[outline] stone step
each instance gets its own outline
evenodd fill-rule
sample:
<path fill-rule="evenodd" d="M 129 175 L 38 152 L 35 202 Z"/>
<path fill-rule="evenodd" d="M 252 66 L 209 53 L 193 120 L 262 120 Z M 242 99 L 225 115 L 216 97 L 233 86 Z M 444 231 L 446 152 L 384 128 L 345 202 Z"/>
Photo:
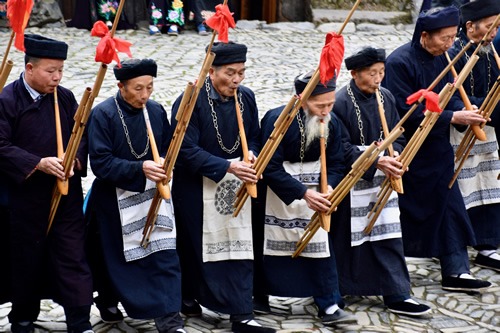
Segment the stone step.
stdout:
<path fill-rule="evenodd" d="M 350 21 L 355 24 L 364 23 L 368 23 L 386 25 L 395 25 L 401 23 L 410 23 L 412 19 L 410 13 L 399 11 L 366 11 L 356 10 L 354 13 Z M 347 16 L 349 12 L 348 10 L 318 9 L 313 9 L 313 22 L 317 25 L 328 22 L 343 22 Z"/>

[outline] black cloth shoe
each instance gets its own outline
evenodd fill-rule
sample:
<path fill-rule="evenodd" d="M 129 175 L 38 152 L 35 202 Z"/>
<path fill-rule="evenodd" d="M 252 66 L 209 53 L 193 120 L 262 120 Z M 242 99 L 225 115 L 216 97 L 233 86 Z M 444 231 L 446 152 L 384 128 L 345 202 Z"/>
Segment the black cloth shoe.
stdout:
<path fill-rule="evenodd" d="M 254 296 L 253 301 L 253 311 L 257 314 L 267 314 L 271 313 L 271 309 L 269 304 L 269 300 L 268 296 Z"/>
<path fill-rule="evenodd" d="M 478 253 L 474 261 L 474 264 L 481 267 L 491 269 L 496 271 L 500 271 L 500 260 L 497 260 L 492 258 L 488 256 L 483 255 L 479 253 Z"/>
<path fill-rule="evenodd" d="M 476 292 L 480 292 L 485 289 L 491 286 L 491 282 L 479 280 L 478 279 L 474 279 L 460 278 L 461 274 L 457 277 L 449 276 L 442 279 L 442 290 L 453 291 Z"/>
<path fill-rule="evenodd" d="M 389 311 L 397 314 L 411 316 L 421 316 L 427 314 L 431 312 L 431 308 L 429 306 L 421 304 L 415 304 L 411 302 L 403 301 L 398 302 L 387 305 Z"/>
<path fill-rule="evenodd" d="M 103 322 L 112 324 L 115 323 L 119 323 L 123 321 L 124 317 L 121 311 L 117 306 L 119 304 L 115 301 L 111 302 L 105 302 L 99 297 L 94 298 L 94 302 L 100 313 L 100 316 Z M 110 308 L 115 308 L 116 312 L 110 310 Z"/>
<path fill-rule="evenodd" d="M 189 317 L 200 317 L 202 314 L 202 309 L 198 302 L 195 300 L 183 300 L 181 306 L 181 313 L 186 316 Z"/>
<path fill-rule="evenodd" d="M 26 323 L 26 325 L 18 323 L 12 323 L 11 326 L 11 332 L 14 333 L 33 333 L 34 331 L 34 326 L 33 322 L 28 322 L 30 323 Z"/>
<path fill-rule="evenodd" d="M 259 326 L 253 326 L 246 323 L 252 320 L 247 320 L 249 321 L 239 322 L 233 322 L 231 328 L 233 333 L 275 333 L 276 331 L 277 330 L 271 328 Z"/>
<path fill-rule="evenodd" d="M 341 309 L 337 309 L 333 314 L 326 314 L 322 311 L 317 315 L 322 319 L 322 323 L 325 325 L 350 324 L 357 324 L 357 320 L 355 316 Z"/>

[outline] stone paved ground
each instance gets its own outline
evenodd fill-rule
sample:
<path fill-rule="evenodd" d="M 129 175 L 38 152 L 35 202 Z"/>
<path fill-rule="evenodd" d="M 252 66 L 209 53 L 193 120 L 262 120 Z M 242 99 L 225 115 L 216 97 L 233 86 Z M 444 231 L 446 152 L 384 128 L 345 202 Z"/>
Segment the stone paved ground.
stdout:
<path fill-rule="evenodd" d="M 440 287 L 439 265 L 431 259 L 408 258 L 408 265 L 411 277 L 414 297 L 432 307 L 432 314 L 423 319 L 411 319 L 390 314 L 385 310 L 379 297 L 347 297 L 347 309 L 353 312 L 358 320 L 358 325 L 340 326 L 335 331 L 350 332 L 463 332 L 473 330 L 477 333 L 484 332 L 500 332 L 500 275 L 494 271 L 472 266 L 474 276 L 493 282 L 493 287 L 483 294 L 477 295 L 444 292 Z M 316 68 L 326 31 L 337 31 L 339 24 L 326 24 L 316 27 L 309 23 L 282 23 L 267 25 L 262 22 L 238 22 L 238 30 L 230 32 L 230 39 L 247 45 L 249 49 L 245 84 L 255 91 L 261 117 L 269 109 L 288 102 L 292 94 L 292 83 L 295 75 Z M 133 43 L 132 54 L 137 58 L 151 57 L 159 63 L 158 77 L 155 81 L 155 91 L 152 98 L 163 104 L 169 113 L 173 101 L 184 89 L 187 82 L 196 78 L 200 69 L 205 47 L 211 37 L 200 37 L 190 30 L 177 37 L 151 36 L 144 30 L 118 32 L 117 36 Z M 32 28 L 27 31 L 66 41 L 70 46 L 62 85 L 73 90 L 78 100 L 86 86 L 91 86 L 99 65 L 95 63 L 93 59 L 98 39 L 90 36 L 88 31 L 73 29 L 42 29 Z M 330 332 L 334 329 L 324 327 L 315 316 L 316 310 L 310 299 L 271 298 L 273 314 L 264 316 L 257 316 L 258 320 L 284 332 L 308 332 L 315 331 Z M 344 33 L 347 56 L 362 45 L 368 45 L 387 48 L 388 53 L 411 38 L 412 27 L 364 24 L 348 24 Z M 186 325 L 188 333 L 203 332 L 230 332 L 227 316 L 211 312 L 205 309 L 203 317 L 186 319 Z M 65 328 L 63 309 L 50 301 L 43 301 L 37 332 L 63 332 Z M 96 332 L 156 332 L 151 321 L 139 321 L 126 318 L 125 323 L 118 325 L 103 324 L 98 317 L 98 311 L 93 307 L 92 320 Z M 113 74 L 109 69 L 96 104 L 115 93 L 117 89 Z M 12 49 L 9 57 L 15 64 L 8 81 L 18 77 L 23 67 L 23 54 Z M 6 317 L 10 309 L 10 304 L 0 305 L 0 332 L 9 332 L 10 326 Z M 0 54 L 4 52 L 10 32 L 0 30 Z M 344 67 L 337 84 L 340 88 L 349 80 L 348 73 Z M 85 190 L 90 186 L 93 177 L 89 175 L 84 184 Z M 475 254 L 471 250 L 471 259 Z"/>

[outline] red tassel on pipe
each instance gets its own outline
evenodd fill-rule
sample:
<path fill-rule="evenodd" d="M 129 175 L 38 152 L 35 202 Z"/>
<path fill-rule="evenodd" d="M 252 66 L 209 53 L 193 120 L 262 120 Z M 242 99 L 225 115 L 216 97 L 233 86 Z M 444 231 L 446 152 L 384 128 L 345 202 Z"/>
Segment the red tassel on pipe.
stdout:
<path fill-rule="evenodd" d="M 16 33 L 15 37 L 14 46 L 19 50 L 25 52 L 24 41 L 24 31 L 26 27 L 29 20 L 31 11 L 33 6 L 33 0 L 7 0 L 7 18 L 9 19 L 12 30 Z"/>
<path fill-rule="evenodd" d="M 344 55 L 344 41 L 343 36 L 338 34 L 334 32 L 329 32 L 326 37 L 325 45 L 322 50 L 321 54 L 319 67 L 320 77 L 320 83 L 325 84 L 332 79 L 336 74 L 338 78 Z"/>
<path fill-rule="evenodd" d="M 442 112 L 442 110 L 439 105 L 439 95 L 436 93 L 432 91 L 428 91 L 427 89 L 422 89 L 408 97 L 406 102 L 409 106 L 419 100 L 422 96 L 426 99 L 426 109 L 432 112 L 438 112 L 438 113 Z"/>
<path fill-rule="evenodd" d="M 229 6 L 220 4 L 215 7 L 216 13 L 205 21 L 206 25 L 213 29 L 213 30 L 217 31 L 218 35 L 218 40 L 225 43 L 228 43 L 228 28 L 235 28 L 236 26 L 233 15 L 229 10 Z"/>
<path fill-rule="evenodd" d="M 119 68 L 121 66 L 120 60 L 117 53 L 118 52 L 126 53 L 129 57 L 133 57 L 130 50 L 131 43 L 122 39 L 114 37 L 112 39 L 109 30 L 109 29 L 105 23 L 101 21 L 96 21 L 91 31 L 91 36 L 101 37 L 101 39 L 97 46 L 96 51 L 95 62 L 101 62 L 107 64 L 114 60 L 117 64 Z"/>

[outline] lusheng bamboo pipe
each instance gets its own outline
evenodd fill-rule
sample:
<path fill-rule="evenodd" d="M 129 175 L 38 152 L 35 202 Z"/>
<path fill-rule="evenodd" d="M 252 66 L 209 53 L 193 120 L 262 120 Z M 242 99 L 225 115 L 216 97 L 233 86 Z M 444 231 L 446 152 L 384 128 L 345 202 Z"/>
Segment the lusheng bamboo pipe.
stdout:
<path fill-rule="evenodd" d="M 326 143 L 325 126 L 329 126 L 327 125 L 322 118 L 320 121 L 320 192 L 324 194 L 328 192 L 328 180 L 327 171 L 326 150 Z M 330 216 L 324 213 L 320 213 L 321 226 L 326 232 L 330 231 L 330 223 L 331 219 Z"/>
<path fill-rule="evenodd" d="M 435 112 L 431 112 L 427 110 L 424 115 L 424 118 L 404 149 L 400 156 L 400 160 L 403 165 L 402 170 L 407 170 L 408 167 L 439 117 L 441 113 Z M 469 59 L 469 60 L 453 84 L 447 83 L 439 93 L 439 106 L 442 110 L 446 106 L 458 87 L 460 87 L 474 66 L 477 62 L 479 58 L 476 54 Z M 382 187 L 379 192 L 377 201 L 368 215 L 370 222 L 364 230 L 364 233 L 369 234 L 372 230 L 375 223 L 390 196 L 392 189 L 387 189 L 388 182 L 384 182 Z M 458 55 L 454 58 L 457 59 Z"/>
<path fill-rule="evenodd" d="M 149 117 L 149 114 L 145 104 L 143 106 L 143 113 L 145 121 L 147 132 L 149 139 L 151 150 L 153 157 L 153 161 L 158 164 L 162 164 L 154 135 Z M 170 199 L 170 190 L 169 186 L 165 184 L 160 180 L 156 185 L 158 190 L 163 198 L 166 200 Z"/>
<path fill-rule="evenodd" d="M 458 89 L 462 100 L 467 111 L 468 110 L 473 110 L 473 108 L 468 96 L 467 95 L 463 86 L 460 86 Z M 478 126 L 480 125 L 469 125 L 476 136 L 480 141 L 486 141 L 487 139 L 486 135 L 483 130 Z M 452 65 L 451 70 L 452 74 L 455 79 L 458 75 L 454 67 Z M 445 52 L 445 55 L 449 63 L 450 62 L 451 62 L 448 52 Z"/>
<path fill-rule="evenodd" d="M 2 92 L 13 66 L 13 61 L 9 60 L 5 64 L 0 71 L 0 92 Z"/>
<path fill-rule="evenodd" d="M 172 173 L 194 109 L 200 91 L 204 84 L 210 68 L 215 58 L 215 53 L 207 51 L 203 64 L 197 79 L 196 83 L 189 82 L 186 87 L 177 112 L 176 117 L 177 124 L 176 124 L 172 138 L 164 160 L 163 167 L 167 178 L 163 183 L 167 188 L 171 179 Z M 141 247 L 146 248 L 149 244 L 150 236 L 154 228 L 160 206 L 162 202 L 162 197 L 156 189 L 154 196 L 146 218 L 146 222 L 143 231 L 143 236 L 141 242 Z M 212 48 L 210 43 L 209 49 Z"/>
<path fill-rule="evenodd" d="M 63 160 L 64 151 L 61 126 L 60 111 L 58 101 L 57 87 L 55 87 L 54 92 L 54 109 L 56 137 L 57 157 Z M 67 195 L 68 191 L 68 182 L 63 182 L 61 179 L 57 179 L 57 184 L 59 191 L 63 195 Z"/>
<path fill-rule="evenodd" d="M 250 164 L 248 145 L 244 126 L 239 103 L 238 98 L 237 89 L 235 89 L 234 92 L 235 105 L 237 121 L 239 132 L 243 156 L 243 161 Z M 257 189 L 255 183 L 245 183 L 245 186 L 248 193 L 252 198 L 257 198 Z"/>
<path fill-rule="evenodd" d="M 376 160 L 381 152 L 387 149 L 388 145 L 393 143 L 405 130 L 401 127 L 394 129 L 385 139 L 378 144 L 374 142 L 363 152 L 353 164 L 351 170 L 340 182 L 327 198 L 331 204 L 330 208 L 327 214 L 331 214 L 350 191 L 357 182 Z M 319 228 L 321 223 L 318 212 L 313 214 L 310 223 L 306 227 L 304 233 L 301 238 L 297 243 L 297 248 L 291 257 L 295 258 L 300 255 Z"/>
<path fill-rule="evenodd" d="M 66 176 L 66 183 L 73 164 L 79 146 L 95 99 L 98 95 L 107 70 L 107 64 L 101 63 L 92 89 L 88 95 L 86 102 L 81 102 L 78 109 L 85 103 L 82 114 L 81 116 L 76 114 L 74 119 L 80 119 L 80 122 L 75 121 L 75 128 L 79 127 L 71 136 L 64 156 L 63 165 Z M 47 230 L 47 234 L 49 233 L 53 220 L 55 216 L 60 199 L 61 193 L 56 189 L 54 189 L 51 204 L 51 209 L 49 213 L 49 219 Z M 112 39 L 116 31 L 119 20 L 125 4 L 125 0 L 121 0 L 119 3 L 111 31 L 110 32 L 110 36 Z M 84 97 L 89 89 L 88 87 L 84 93 Z"/>
<path fill-rule="evenodd" d="M 455 153 L 455 163 L 459 163 L 448 186 L 449 189 L 451 189 L 458 176 L 476 141 L 477 137 L 475 136 L 470 128 L 468 128 L 463 137 Z M 497 105 L 500 98 L 500 75 L 496 81 L 492 88 L 483 102 L 480 109 L 479 108 L 479 113 L 485 117 L 485 120 L 489 118 Z M 481 128 L 483 128 L 485 124 L 481 124 Z"/>
<path fill-rule="evenodd" d="M 389 134 L 389 130 L 382 101 L 380 89 L 376 88 L 375 94 L 378 106 L 378 110 L 384 135 L 386 138 Z M 391 176 L 390 179 L 391 185 L 395 191 L 399 193 L 404 193 L 403 188 L 402 179 Z M 394 149 L 392 144 L 388 146 L 389 157 L 395 157 Z"/>

